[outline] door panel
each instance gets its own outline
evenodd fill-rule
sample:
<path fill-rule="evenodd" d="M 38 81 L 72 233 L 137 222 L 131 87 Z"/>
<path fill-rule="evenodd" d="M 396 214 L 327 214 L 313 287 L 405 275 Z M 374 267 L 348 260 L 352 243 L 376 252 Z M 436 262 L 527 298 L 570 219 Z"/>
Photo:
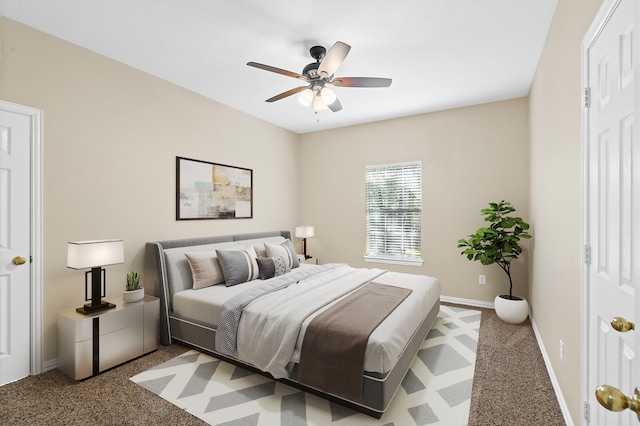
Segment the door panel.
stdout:
<path fill-rule="evenodd" d="M 608 411 L 599 405 L 595 398 L 595 389 L 600 385 L 606 384 L 617 387 L 626 394 L 632 394 L 636 386 L 640 386 L 640 339 L 637 331 L 622 333 L 612 328 L 611 321 L 613 317 L 623 317 L 637 324 L 640 320 L 640 142 L 637 122 L 638 93 L 637 86 L 638 49 L 632 49 L 632 45 L 637 45 L 638 35 L 634 28 L 634 15 L 639 2 L 632 0 L 621 0 L 587 48 L 588 85 L 591 91 L 592 102 L 586 113 L 588 123 L 587 130 L 587 243 L 591 249 L 590 263 L 587 268 L 588 316 L 588 384 L 592 423 L 598 425 L 637 425 L 637 415 L 629 410 L 617 413 Z"/>
<path fill-rule="evenodd" d="M 17 380 L 28 375 L 30 371 L 30 191 L 30 147 L 32 134 L 31 117 L 0 110 L 0 284 L 0 385 Z M 25 263 L 19 264 L 21 256 Z"/>

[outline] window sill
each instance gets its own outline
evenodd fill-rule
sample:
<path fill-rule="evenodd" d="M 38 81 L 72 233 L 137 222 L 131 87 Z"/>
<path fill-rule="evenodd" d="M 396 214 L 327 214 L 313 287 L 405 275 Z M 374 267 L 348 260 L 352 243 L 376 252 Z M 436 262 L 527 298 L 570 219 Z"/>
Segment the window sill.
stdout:
<path fill-rule="evenodd" d="M 421 258 L 402 258 L 394 257 L 372 256 L 364 256 L 363 258 L 365 262 L 372 263 L 394 264 L 398 265 L 409 266 L 422 266 L 424 262 Z"/>

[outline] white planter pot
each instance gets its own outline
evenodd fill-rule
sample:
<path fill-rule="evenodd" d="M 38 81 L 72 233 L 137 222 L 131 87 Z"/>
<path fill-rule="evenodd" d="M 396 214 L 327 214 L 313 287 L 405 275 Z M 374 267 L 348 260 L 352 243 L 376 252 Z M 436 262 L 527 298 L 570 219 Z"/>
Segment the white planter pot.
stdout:
<path fill-rule="evenodd" d="M 494 303 L 496 313 L 499 318 L 507 323 L 516 324 L 522 323 L 528 316 L 528 302 L 523 298 L 521 298 L 510 300 L 508 295 L 500 295 L 495 298 Z"/>
<path fill-rule="evenodd" d="M 140 289 L 131 291 L 123 291 L 123 301 L 126 303 L 136 302 L 141 300 L 144 299 L 144 290 L 145 289 L 141 288 Z"/>

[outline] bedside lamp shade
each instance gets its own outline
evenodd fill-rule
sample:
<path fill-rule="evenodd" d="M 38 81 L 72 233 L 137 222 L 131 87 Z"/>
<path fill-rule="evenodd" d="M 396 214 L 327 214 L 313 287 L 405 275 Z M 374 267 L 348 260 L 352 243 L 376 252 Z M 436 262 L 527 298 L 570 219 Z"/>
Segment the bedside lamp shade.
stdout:
<path fill-rule="evenodd" d="M 303 253 L 306 259 L 310 259 L 312 256 L 307 255 L 306 244 L 306 238 L 315 237 L 315 231 L 314 226 L 310 225 L 302 225 L 296 226 L 295 233 L 295 237 L 302 238 L 303 242 Z"/>
<path fill-rule="evenodd" d="M 98 240 L 94 241 L 90 241 L 68 242 L 67 268 L 75 269 L 84 269 L 124 263 L 124 252 L 122 240 Z"/>
<path fill-rule="evenodd" d="M 122 240 L 96 240 L 92 241 L 68 242 L 67 267 L 73 269 L 92 269 L 85 273 L 85 301 L 91 300 L 92 301 L 76 309 L 76 311 L 85 315 L 106 309 L 115 308 L 114 304 L 101 300 L 101 298 L 106 291 L 106 271 L 101 267 L 105 266 L 124 263 L 124 249 Z M 89 275 L 91 275 L 91 298 L 88 297 Z"/>
<path fill-rule="evenodd" d="M 315 233 L 314 226 L 310 225 L 299 225 L 301 226 L 297 226 L 295 232 L 295 236 L 299 238 L 305 238 L 314 237 Z"/>

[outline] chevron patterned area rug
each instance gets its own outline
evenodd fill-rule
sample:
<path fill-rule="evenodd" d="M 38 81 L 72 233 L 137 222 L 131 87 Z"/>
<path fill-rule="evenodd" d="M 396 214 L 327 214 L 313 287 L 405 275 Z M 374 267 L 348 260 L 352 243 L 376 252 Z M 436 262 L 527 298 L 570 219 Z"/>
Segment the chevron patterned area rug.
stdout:
<path fill-rule="evenodd" d="M 192 350 L 129 379 L 137 384 L 212 425 L 246 426 L 273 425 L 291 426 L 296 425 L 384 425 L 388 426 L 421 425 L 467 425 L 468 419 L 481 312 L 447 306 L 441 306 L 439 316 L 417 355 L 389 407 L 380 419 L 373 418 L 199 352 Z"/>

